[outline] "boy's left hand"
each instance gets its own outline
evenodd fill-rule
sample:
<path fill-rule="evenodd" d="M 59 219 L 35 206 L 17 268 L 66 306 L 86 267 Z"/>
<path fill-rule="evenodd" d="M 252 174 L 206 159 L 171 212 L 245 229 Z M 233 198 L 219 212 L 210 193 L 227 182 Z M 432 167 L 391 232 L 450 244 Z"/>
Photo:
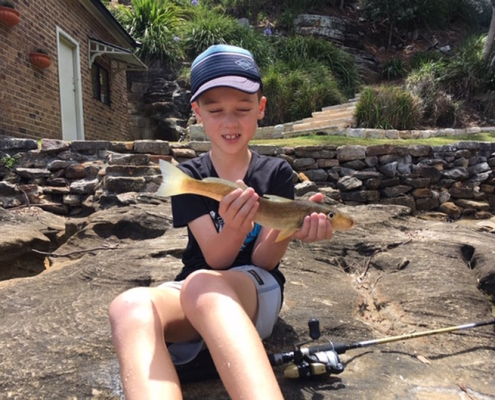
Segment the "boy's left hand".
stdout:
<path fill-rule="evenodd" d="M 322 240 L 328 240 L 332 238 L 333 234 L 333 230 L 330 222 L 327 218 L 325 214 L 321 214 L 314 213 L 305 217 L 302 227 L 292 235 L 292 238 L 300 240 L 304 242 L 310 242 Z M 308 200 L 320 203 L 323 201 L 323 194 L 317 193 Z"/>

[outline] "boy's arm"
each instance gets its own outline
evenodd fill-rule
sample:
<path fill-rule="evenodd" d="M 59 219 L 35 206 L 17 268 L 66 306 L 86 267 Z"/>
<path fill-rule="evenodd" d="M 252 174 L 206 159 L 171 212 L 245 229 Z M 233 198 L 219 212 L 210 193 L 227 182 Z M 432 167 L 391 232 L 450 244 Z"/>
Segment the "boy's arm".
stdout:
<path fill-rule="evenodd" d="M 219 207 L 219 213 L 224 221 L 224 226 L 218 233 L 209 215 L 204 215 L 192 221 L 188 224 L 199 245 L 207 263 L 212 269 L 225 269 L 230 267 L 236 258 L 243 243 L 247 235 L 252 229 L 254 225 L 254 216 L 258 208 L 258 196 L 252 188 L 244 189 L 237 189 L 224 197 L 221 201 Z"/>

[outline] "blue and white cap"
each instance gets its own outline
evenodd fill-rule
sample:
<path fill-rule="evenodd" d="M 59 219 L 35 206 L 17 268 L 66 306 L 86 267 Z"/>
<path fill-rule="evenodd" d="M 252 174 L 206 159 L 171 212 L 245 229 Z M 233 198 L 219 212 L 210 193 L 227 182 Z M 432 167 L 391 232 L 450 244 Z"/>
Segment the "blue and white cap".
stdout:
<path fill-rule="evenodd" d="M 190 102 L 194 102 L 201 94 L 210 89 L 221 87 L 230 87 L 251 94 L 256 93 L 262 86 L 261 74 L 258 67 L 255 62 L 252 54 L 248 51 L 234 45 L 212 45 L 197 57 L 192 64 L 191 71 L 191 90 L 192 96 Z"/>

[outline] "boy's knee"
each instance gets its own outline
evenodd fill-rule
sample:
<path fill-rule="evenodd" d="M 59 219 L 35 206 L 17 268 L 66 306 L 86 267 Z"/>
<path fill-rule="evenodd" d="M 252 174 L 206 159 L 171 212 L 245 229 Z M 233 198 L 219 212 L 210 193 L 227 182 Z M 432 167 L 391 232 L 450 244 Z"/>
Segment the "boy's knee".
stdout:
<path fill-rule="evenodd" d="M 140 287 L 131 289 L 121 294 L 114 299 L 110 305 L 109 310 L 109 316 L 112 327 L 114 328 L 120 324 L 137 323 L 145 323 L 153 315 L 151 296 L 149 288 Z"/>
<path fill-rule="evenodd" d="M 212 306 L 214 306 L 218 300 L 225 295 L 236 296 L 228 280 L 220 273 L 216 271 L 202 270 L 191 273 L 184 283 L 180 295 L 180 299 L 181 305 L 186 315 L 190 312 L 197 313 L 203 311 L 208 312 Z"/>

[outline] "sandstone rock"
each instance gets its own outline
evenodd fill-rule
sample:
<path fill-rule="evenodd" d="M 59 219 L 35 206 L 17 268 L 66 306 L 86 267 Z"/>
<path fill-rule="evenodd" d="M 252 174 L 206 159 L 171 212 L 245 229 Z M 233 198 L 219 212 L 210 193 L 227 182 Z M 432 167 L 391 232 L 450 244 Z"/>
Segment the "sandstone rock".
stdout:
<path fill-rule="evenodd" d="M 339 44 L 344 44 L 345 38 L 346 24 L 342 19 L 330 16 L 306 14 L 300 14 L 295 18 L 294 23 L 295 29 L 297 33 L 305 36 L 309 35 L 314 36 L 323 37 Z"/>
<path fill-rule="evenodd" d="M 309 244 L 294 241 L 290 246 L 281 267 L 287 278 L 284 305 L 272 337 L 264 343 L 268 352 L 291 351 L 293 343 L 308 338 L 307 320 L 313 317 L 319 318 L 322 334 L 321 343 L 329 340 L 348 343 L 439 328 L 492 318 L 490 300 L 481 290 L 493 295 L 495 282 L 492 252 L 495 242 L 493 234 L 472 229 L 468 226 L 412 218 L 405 207 L 371 205 L 341 208 L 356 218 L 356 228 L 348 232 L 336 232 L 332 241 Z M 78 221 L 68 241 L 54 253 L 64 257 L 48 257 L 49 269 L 34 277 L 0 282 L 0 357 L 0 385 L 3 393 L 12 398 L 50 399 L 60 393 L 66 398 L 123 399 L 117 361 L 111 343 L 107 312 L 110 301 L 121 291 L 137 286 L 154 286 L 175 276 L 181 267 L 180 256 L 186 243 L 185 229 L 170 229 L 169 202 L 150 204 L 137 201 L 133 207 L 114 207 Z M 446 394 L 458 397 L 464 396 L 460 382 L 472 397 L 490 398 L 495 396 L 494 328 L 486 327 L 455 334 L 444 334 L 349 351 L 339 357 L 346 367 L 343 373 L 312 380 L 290 380 L 283 377 L 283 367 L 274 368 L 286 400 L 300 400 L 331 397 L 340 399 L 373 398 L 441 398 Z M 184 399 L 229 399 L 221 383 L 215 380 L 184 385 Z M 39 218 L 4 212 L 2 222 L 8 221 L 11 226 L 31 225 Z M 429 364 L 420 361 L 426 358 Z"/>
<path fill-rule="evenodd" d="M 344 191 L 348 191 L 360 188 L 362 185 L 362 181 L 354 177 L 350 176 L 344 176 L 338 181 L 337 185 L 340 190 Z"/>
<path fill-rule="evenodd" d="M 487 211 L 490 209 L 490 205 L 486 202 L 483 202 L 466 199 L 459 199 L 455 201 L 456 205 L 463 208 L 471 208 L 477 211 Z"/>
<path fill-rule="evenodd" d="M 366 155 L 366 146 L 346 145 L 347 146 L 342 146 L 337 149 L 337 158 L 341 163 L 346 161 L 359 160 L 365 159 Z"/>
<path fill-rule="evenodd" d="M 439 210 L 444 213 L 448 215 L 448 216 L 456 219 L 460 217 L 462 212 L 462 211 L 455 203 L 451 202 L 444 202 L 439 206 Z"/>

